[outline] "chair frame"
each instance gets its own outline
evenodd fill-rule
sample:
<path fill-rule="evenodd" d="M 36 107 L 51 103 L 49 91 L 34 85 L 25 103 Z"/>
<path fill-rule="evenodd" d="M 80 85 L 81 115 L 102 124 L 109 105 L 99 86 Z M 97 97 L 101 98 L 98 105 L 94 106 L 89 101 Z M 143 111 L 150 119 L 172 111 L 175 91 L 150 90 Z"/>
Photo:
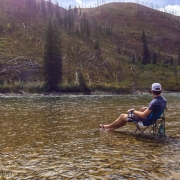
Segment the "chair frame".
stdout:
<path fill-rule="evenodd" d="M 136 127 L 135 133 L 139 135 L 145 135 L 145 132 L 148 128 L 151 133 L 152 131 L 152 135 L 154 139 L 156 135 L 163 137 L 165 137 L 166 136 L 165 129 L 166 131 L 165 127 L 165 113 L 163 112 L 162 116 L 159 118 L 154 120 L 154 123 L 148 126 L 141 126 L 137 123 L 139 122 L 135 122 L 133 123 L 137 126 Z M 164 131 L 162 135 L 160 132 L 161 126 L 162 124 L 164 127 L 163 131 Z"/>

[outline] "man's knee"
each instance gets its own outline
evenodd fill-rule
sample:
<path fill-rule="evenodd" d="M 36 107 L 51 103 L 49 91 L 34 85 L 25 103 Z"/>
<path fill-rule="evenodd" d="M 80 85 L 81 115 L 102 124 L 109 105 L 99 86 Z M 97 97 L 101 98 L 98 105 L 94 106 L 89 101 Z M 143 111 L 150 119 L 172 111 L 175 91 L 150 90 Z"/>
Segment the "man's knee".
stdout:
<path fill-rule="evenodd" d="M 127 122 L 127 114 L 121 114 L 120 116 L 120 120 L 121 118 L 122 120 Z"/>

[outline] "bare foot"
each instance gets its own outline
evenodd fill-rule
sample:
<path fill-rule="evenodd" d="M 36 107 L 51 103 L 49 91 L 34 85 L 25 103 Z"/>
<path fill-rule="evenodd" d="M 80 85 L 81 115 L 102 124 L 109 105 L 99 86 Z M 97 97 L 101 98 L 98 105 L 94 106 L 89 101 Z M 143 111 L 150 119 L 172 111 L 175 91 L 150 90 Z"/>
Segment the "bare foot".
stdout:
<path fill-rule="evenodd" d="M 104 125 L 103 124 L 99 124 L 99 128 L 101 129 L 105 129 Z"/>
<path fill-rule="evenodd" d="M 99 124 L 99 129 L 102 130 L 111 131 L 111 128 L 110 130 L 107 126 L 106 128 L 107 125 Z"/>

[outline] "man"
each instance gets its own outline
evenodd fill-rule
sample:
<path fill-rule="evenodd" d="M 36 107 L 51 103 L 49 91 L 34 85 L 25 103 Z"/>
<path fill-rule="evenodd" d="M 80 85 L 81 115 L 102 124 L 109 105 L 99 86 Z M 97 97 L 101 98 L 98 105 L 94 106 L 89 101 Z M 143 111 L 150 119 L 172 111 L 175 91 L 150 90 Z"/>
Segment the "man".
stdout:
<path fill-rule="evenodd" d="M 125 125 L 126 125 L 127 122 L 131 122 L 135 121 L 138 122 L 142 121 L 143 125 L 147 125 L 145 126 L 152 124 L 152 111 L 156 108 L 158 107 L 160 109 L 160 113 L 159 116 L 160 116 L 166 107 L 166 100 L 163 98 L 161 96 L 162 87 L 160 83 L 153 83 L 152 86 L 151 91 L 153 96 L 153 100 L 150 103 L 148 107 L 144 107 L 139 110 L 141 111 L 139 111 L 132 109 L 128 110 L 127 114 L 121 114 L 118 119 L 113 122 L 113 123 L 105 125 L 101 124 L 100 123 L 99 128 L 105 130 L 112 131 Z"/>

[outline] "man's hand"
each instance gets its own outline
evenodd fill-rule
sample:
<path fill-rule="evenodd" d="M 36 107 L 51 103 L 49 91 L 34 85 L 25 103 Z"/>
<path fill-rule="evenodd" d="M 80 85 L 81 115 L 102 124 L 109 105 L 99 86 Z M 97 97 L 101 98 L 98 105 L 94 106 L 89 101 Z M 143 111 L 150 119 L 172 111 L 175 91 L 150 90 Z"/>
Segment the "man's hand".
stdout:
<path fill-rule="evenodd" d="M 126 112 L 130 113 L 128 112 L 133 112 L 134 110 L 135 109 L 130 109 Z"/>

